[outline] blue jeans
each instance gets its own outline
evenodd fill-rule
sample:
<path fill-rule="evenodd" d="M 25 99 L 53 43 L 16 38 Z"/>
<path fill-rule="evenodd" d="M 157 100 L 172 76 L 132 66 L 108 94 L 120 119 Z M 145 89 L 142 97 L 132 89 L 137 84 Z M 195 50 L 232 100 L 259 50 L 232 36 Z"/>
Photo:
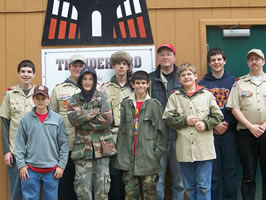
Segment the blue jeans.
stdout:
<path fill-rule="evenodd" d="M 59 180 L 53 178 L 55 171 L 53 171 L 49 173 L 39 173 L 35 172 L 28 168 L 28 171 L 30 178 L 25 181 L 21 181 L 22 191 L 24 199 L 25 200 L 39 200 L 41 182 L 42 184 L 42 200 L 58 200 L 58 186 Z"/>
<path fill-rule="evenodd" d="M 222 135 L 214 135 L 215 148 L 217 157 L 213 162 L 212 175 L 212 180 L 211 193 L 212 199 L 217 200 L 237 200 L 237 165 L 238 161 L 237 142 L 236 140 L 237 134 L 236 130 L 230 129 Z"/>
<path fill-rule="evenodd" d="M 9 167 L 8 168 L 8 176 L 10 187 L 10 200 L 22 200 L 21 182 L 20 181 L 19 175 L 19 171 L 16 164 L 16 160 L 13 156 L 13 168 Z"/>
<path fill-rule="evenodd" d="M 184 190 L 181 175 L 179 171 L 179 167 L 178 163 L 176 159 L 176 140 L 168 140 L 167 152 L 164 153 L 163 156 L 160 161 L 160 164 L 162 168 L 161 174 L 160 172 L 159 177 L 159 181 L 158 181 L 156 189 L 157 193 L 157 200 L 164 200 L 165 192 L 165 179 L 167 167 L 167 163 L 169 162 L 171 172 L 172 188 L 171 186 L 172 194 L 172 200 L 183 200 L 184 198 Z"/>
<path fill-rule="evenodd" d="M 212 164 L 212 160 L 208 160 L 206 161 L 186 162 L 179 162 L 180 170 L 183 180 L 184 187 L 187 195 L 187 200 L 211 200 L 211 184 Z"/>
<path fill-rule="evenodd" d="M 242 167 L 243 171 L 241 186 L 242 200 L 255 200 L 256 184 L 256 175 L 258 160 L 259 160 L 262 178 L 262 200 L 266 200 L 266 132 L 261 136 L 259 138 L 255 138 L 251 132 L 247 129 L 241 129 L 238 134 L 238 146 L 240 162 Z"/>

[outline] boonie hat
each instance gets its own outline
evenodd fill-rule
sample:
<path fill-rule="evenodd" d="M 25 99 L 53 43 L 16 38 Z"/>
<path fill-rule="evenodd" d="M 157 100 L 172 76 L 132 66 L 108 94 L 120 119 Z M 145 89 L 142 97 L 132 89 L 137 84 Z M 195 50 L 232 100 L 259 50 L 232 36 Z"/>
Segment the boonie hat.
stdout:
<path fill-rule="evenodd" d="M 69 63 L 69 64 L 73 64 L 78 61 L 80 61 L 84 63 L 85 65 L 85 58 L 81 55 L 74 55 L 70 58 Z"/>
<path fill-rule="evenodd" d="M 247 59 L 251 53 L 257 54 L 259 56 L 264 59 L 264 55 L 262 51 L 259 49 L 251 49 L 247 54 Z"/>
<path fill-rule="evenodd" d="M 176 56 L 176 51 L 173 45 L 169 43 L 162 43 L 157 49 L 157 54 L 159 52 L 161 48 L 167 48 L 170 49 Z"/>
<path fill-rule="evenodd" d="M 41 94 L 47 97 L 49 97 L 48 90 L 49 89 L 45 86 L 36 86 L 34 89 L 34 94 L 33 95 Z"/>

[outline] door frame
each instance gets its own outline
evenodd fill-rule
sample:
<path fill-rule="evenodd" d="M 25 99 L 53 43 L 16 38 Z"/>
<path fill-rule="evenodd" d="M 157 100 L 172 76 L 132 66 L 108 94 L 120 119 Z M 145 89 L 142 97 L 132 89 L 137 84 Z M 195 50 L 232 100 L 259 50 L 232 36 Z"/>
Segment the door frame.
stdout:
<path fill-rule="evenodd" d="M 201 74 L 206 74 L 207 72 L 207 57 L 206 59 L 207 53 L 207 26 L 228 26 L 239 25 L 239 27 L 244 26 L 246 29 L 246 27 L 250 27 L 254 25 L 266 25 L 266 18 L 255 18 L 249 19 L 245 18 L 247 19 L 200 19 L 200 64 L 201 62 L 200 69 Z"/>

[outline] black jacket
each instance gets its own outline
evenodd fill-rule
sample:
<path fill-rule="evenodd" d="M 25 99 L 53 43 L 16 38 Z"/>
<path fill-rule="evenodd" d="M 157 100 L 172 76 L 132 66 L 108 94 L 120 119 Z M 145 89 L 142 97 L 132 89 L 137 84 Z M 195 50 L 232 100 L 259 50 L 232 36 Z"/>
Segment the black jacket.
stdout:
<path fill-rule="evenodd" d="M 174 66 L 174 70 L 173 74 L 171 74 L 169 78 L 167 88 L 169 89 L 166 89 L 160 75 L 161 68 L 160 64 L 155 71 L 150 73 L 149 76 L 151 83 L 149 92 L 151 91 L 150 97 L 157 99 L 162 105 L 164 109 L 165 109 L 168 99 L 172 92 L 181 86 L 179 81 L 178 78 L 178 68 L 175 64 Z M 175 129 L 173 129 L 169 128 L 168 135 L 168 139 L 171 140 L 176 140 L 177 138 L 176 132 Z"/>

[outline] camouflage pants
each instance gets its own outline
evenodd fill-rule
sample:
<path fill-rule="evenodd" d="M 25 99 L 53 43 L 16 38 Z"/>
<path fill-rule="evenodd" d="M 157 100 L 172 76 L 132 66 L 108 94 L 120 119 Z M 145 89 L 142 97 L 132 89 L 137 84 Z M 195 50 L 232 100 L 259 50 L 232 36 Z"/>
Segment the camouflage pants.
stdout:
<path fill-rule="evenodd" d="M 99 158 L 101 159 L 87 160 L 79 160 L 75 161 L 75 168 L 76 172 L 75 175 L 74 188 L 79 200 L 93 200 L 91 199 L 100 200 L 107 200 L 108 198 L 108 194 L 110 187 L 109 162 L 110 158 Z"/>
<path fill-rule="evenodd" d="M 134 176 L 133 171 L 123 171 L 123 181 L 125 185 L 125 186 L 126 200 L 135 200 L 140 196 L 142 190 L 143 194 L 144 200 L 156 200 L 156 186 L 159 176 L 158 178 L 158 174 L 151 175 L 145 176 Z"/>

